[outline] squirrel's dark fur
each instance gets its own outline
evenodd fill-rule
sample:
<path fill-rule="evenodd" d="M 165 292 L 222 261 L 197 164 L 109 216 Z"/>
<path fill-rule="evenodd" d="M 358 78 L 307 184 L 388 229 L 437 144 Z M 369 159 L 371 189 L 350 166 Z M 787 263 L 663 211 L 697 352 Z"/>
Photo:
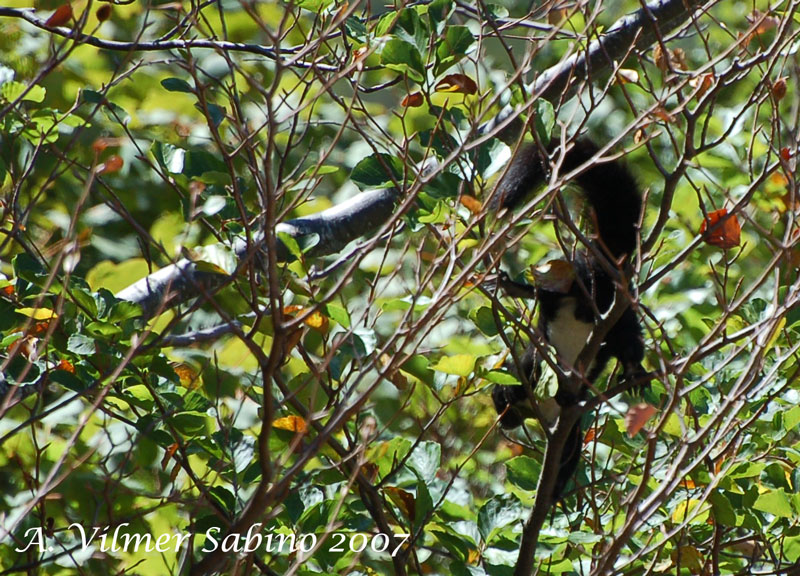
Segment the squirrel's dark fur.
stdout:
<path fill-rule="evenodd" d="M 557 360 L 564 366 L 572 366 L 583 348 L 592 329 L 598 321 L 595 310 L 605 314 L 614 303 L 615 280 L 607 271 L 616 269 L 636 248 L 637 228 L 642 208 L 642 199 L 634 177 L 620 160 L 597 162 L 598 147 L 589 140 L 581 139 L 567 145 L 567 150 L 562 159 L 558 142 L 552 142 L 545 151 L 535 144 L 520 148 L 497 187 L 492 205 L 495 210 L 515 208 L 522 204 L 532 191 L 547 182 L 552 160 L 556 164 L 560 158 L 559 174 L 566 174 L 582 166 L 587 165 L 573 180 L 581 189 L 594 212 L 595 236 L 592 249 L 579 250 L 572 259 L 574 279 L 569 290 L 563 293 L 535 287 L 539 308 L 538 328 L 557 353 Z M 585 382 L 594 383 L 612 356 L 620 360 L 625 378 L 640 379 L 644 372 L 641 366 L 644 350 L 640 324 L 633 309 L 628 307 L 607 333 L 599 350 L 585 374 Z M 524 374 L 522 386 L 495 386 L 492 395 L 502 428 L 515 428 L 532 415 L 530 386 L 535 386 L 540 376 L 540 359 L 535 347 L 531 345 L 521 359 L 519 368 Z M 558 499 L 574 474 L 580 460 L 582 439 L 580 421 L 567 438 L 553 498 Z M 587 385 L 571 390 L 560 380 L 555 400 L 559 406 L 573 405 L 585 399 Z"/>

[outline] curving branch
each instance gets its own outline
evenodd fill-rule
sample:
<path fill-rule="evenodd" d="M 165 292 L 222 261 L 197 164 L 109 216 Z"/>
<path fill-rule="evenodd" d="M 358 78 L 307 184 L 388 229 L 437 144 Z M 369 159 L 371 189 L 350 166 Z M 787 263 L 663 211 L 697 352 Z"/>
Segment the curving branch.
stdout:
<path fill-rule="evenodd" d="M 375 231 L 391 218 L 398 194 L 396 188 L 366 191 L 338 205 L 313 215 L 299 218 L 278 224 L 275 231 L 276 235 L 285 234 L 299 241 L 316 239 L 316 244 L 305 253 L 310 257 L 317 257 L 340 252 L 348 243 Z M 233 276 L 206 271 L 198 264 L 187 259 L 183 259 L 140 280 L 116 294 L 118 298 L 137 304 L 141 307 L 144 317 L 149 318 L 201 294 L 206 295 L 229 282 Z M 264 233 L 257 233 L 248 241 L 242 237 L 234 243 L 233 251 L 241 268 L 255 258 L 260 263 L 266 249 Z M 278 235 L 277 240 L 277 261 L 285 261 L 291 254 Z"/>
<path fill-rule="evenodd" d="M 644 49 L 657 42 L 663 41 L 664 37 L 689 19 L 694 9 L 705 3 L 698 0 L 656 0 L 643 4 L 642 8 L 621 18 L 597 39 L 593 40 L 585 51 L 579 51 L 557 64 L 541 72 L 526 88 L 531 96 L 528 106 L 540 97 L 553 103 L 570 98 L 585 80 L 591 80 L 596 72 L 611 68 L 619 61 L 623 60 L 634 48 Z M 521 129 L 521 123 L 518 118 L 520 110 L 506 105 L 495 118 L 480 127 L 479 132 L 484 135 L 498 132 L 504 141 L 515 141 Z"/>
<path fill-rule="evenodd" d="M 64 26 L 48 26 L 46 19 L 38 17 L 33 9 L 0 7 L 0 17 L 16 18 L 26 21 L 35 27 L 55 35 L 74 40 L 77 43 L 90 45 L 101 49 L 124 52 L 199 49 L 211 49 L 227 52 L 241 52 L 259 55 L 278 62 L 287 67 L 310 68 L 331 72 L 339 71 L 339 67 L 315 62 L 308 62 L 291 57 L 294 51 L 292 49 L 280 50 L 261 45 L 240 43 L 221 40 L 197 38 L 189 39 L 163 39 L 151 41 L 132 41 L 128 42 L 104 39 L 93 35 L 83 33 Z"/>

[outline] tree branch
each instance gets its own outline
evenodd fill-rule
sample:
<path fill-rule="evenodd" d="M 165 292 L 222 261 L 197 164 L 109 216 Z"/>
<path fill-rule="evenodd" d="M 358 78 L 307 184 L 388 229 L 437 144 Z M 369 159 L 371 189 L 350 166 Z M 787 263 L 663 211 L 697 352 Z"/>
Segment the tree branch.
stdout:
<path fill-rule="evenodd" d="M 391 217 L 398 194 L 394 188 L 363 192 L 343 203 L 313 215 L 292 220 L 279 224 L 276 228 L 276 234 L 285 234 L 299 241 L 317 236 L 319 241 L 306 253 L 312 258 L 339 252 L 350 242 L 375 231 Z M 159 312 L 173 307 L 201 294 L 207 295 L 231 281 L 233 276 L 201 270 L 197 264 L 187 259 L 182 260 L 159 270 L 117 293 L 116 297 L 140 305 L 145 318 L 151 318 Z M 257 263 L 262 260 L 265 248 L 264 235 L 257 232 L 249 242 L 243 238 L 234 243 L 233 251 L 241 267 L 255 258 Z M 290 253 L 279 237 L 277 259 L 283 261 L 290 257 Z"/>
<path fill-rule="evenodd" d="M 248 44 L 219 40 L 205 39 L 138 41 L 126 42 L 103 39 L 96 36 L 85 34 L 64 26 L 53 27 L 46 24 L 46 20 L 35 15 L 34 11 L 28 8 L 20 9 L 0 7 L 0 17 L 4 17 L 22 19 L 36 27 L 52 34 L 71 39 L 80 44 L 86 44 L 102 49 L 125 52 L 200 49 L 209 49 L 228 52 L 241 52 L 259 55 L 278 62 L 285 67 L 312 68 L 328 72 L 336 72 L 340 68 L 336 66 L 323 64 L 316 62 L 310 62 L 284 57 L 292 55 L 292 50 L 279 50 L 255 44 Z"/>

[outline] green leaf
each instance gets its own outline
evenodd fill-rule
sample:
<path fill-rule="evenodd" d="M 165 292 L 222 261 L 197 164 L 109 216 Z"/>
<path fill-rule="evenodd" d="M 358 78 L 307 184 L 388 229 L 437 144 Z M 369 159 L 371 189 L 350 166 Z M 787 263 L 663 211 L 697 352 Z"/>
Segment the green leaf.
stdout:
<path fill-rule="evenodd" d="M 434 373 L 430 368 L 428 359 L 424 356 L 419 354 L 413 356 L 401 366 L 401 370 L 407 373 L 428 385 L 432 387 L 434 380 Z"/>
<path fill-rule="evenodd" d="M 520 384 L 519 380 L 516 376 L 505 370 L 499 370 L 495 369 L 483 374 L 483 377 L 488 381 L 496 384 L 505 385 L 516 385 Z"/>
<path fill-rule="evenodd" d="M 125 400 L 130 402 L 136 406 L 148 408 L 148 409 L 154 405 L 154 400 L 151 391 L 143 384 L 137 384 L 125 388 L 122 395 Z"/>
<path fill-rule="evenodd" d="M 408 42 L 397 38 L 394 38 L 385 44 L 381 52 L 381 61 L 384 66 L 388 68 L 408 75 L 409 78 L 419 83 L 423 83 L 426 73 L 420 52 L 414 45 Z"/>
<path fill-rule="evenodd" d="M 212 500 L 218 504 L 220 508 L 228 512 L 231 517 L 235 516 L 236 512 L 236 499 L 233 493 L 223 486 L 212 486 L 208 491 Z"/>
<path fill-rule="evenodd" d="M 327 304 L 325 307 L 325 315 L 333 320 L 343 327 L 348 328 L 350 327 L 350 319 L 348 311 L 345 308 L 335 304 Z"/>
<path fill-rule="evenodd" d="M 200 271 L 229 275 L 233 274 L 236 270 L 238 263 L 236 256 L 229 247 L 219 243 L 198 247 L 192 249 L 192 260 Z"/>
<path fill-rule="evenodd" d="M 800 406 L 794 406 L 783 414 L 783 430 L 788 431 L 795 430 L 800 422 Z"/>
<path fill-rule="evenodd" d="M 74 288 L 70 293 L 75 302 L 80 306 L 89 317 L 96 318 L 98 313 L 98 309 L 97 304 L 93 295 L 87 291 L 79 288 Z"/>
<path fill-rule="evenodd" d="M 431 484 L 434 480 L 441 467 L 441 446 L 435 442 L 421 442 L 415 448 L 407 461 L 407 466 L 416 473 L 419 478 L 427 484 Z"/>
<path fill-rule="evenodd" d="M 721 490 L 714 490 L 710 496 L 710 501 L 711 503 L 715 521 L 722 525 L 733 527 L 737 525 L 737 521 L 736 514 L 730 501 Z"/>
<path fill-rule="evenodd" d="M 478 528 L 485 543 L 489 543 L 499 530 L 510 524 L 518 521 L 524 517 L 525 513 L 520 501 L 512 494 L 504 494 L 492 498 L 485 503 L 481 508 L 478 514 Z"/>
<path fill-rule="evenodd" d="M 9 81 L 0 85 L 0 98 L 6 101 L 11 102 L 22 96 L 22 101 L 30 101 L 39 103 L 44 100 L 46 93 L 45 88 L 37 85 L 31 86 L 30 90 L 23 96 L 22 95 L 28 87 L 27 85 L 16 81 Z"/>
<path fill-rule="evenodd" d="M 119 301 L 113 305 L 108 315 L 108 320 L 111 322 L 122 322 L 129 319 L 138 317 L 142 315 L 142 310 L 140 306 L 132 302 L 124 301 Z"/>
<path fill-rule="evenodd" d="M 317 233 L 294 236 L 285 232 L 279 232 L 277 235 L 278 239 L 282 242 L 291 255 L 298 260 L 302 260 L 303 255 L 319 244 L 320 237 Z"/>
<path fill-rule="evenodd" d="M 192 436 L 200 434 L 206 431 L 207 418 L 205 414 L 190 411 L 175 414 L 169 419 L 171 424 L 177 431 L 186 436 Z"/>
<path fill-rule="evenodd" d="M 117 324 L 109 322 L 91 322 L 85 327 L 86 331 L 98 337 L 105 338 L 112 338 L 121 334 L 122 334 L 122 329 Z"/>
<path fill-rule="evenodd" d="M 176 78 L 167 78 L 161 81 L 161 85 L 167 90 L 171 92 L 180 92 L 185 93 L 194 94 L 194 89 L 189 83 L 182 79 Z"/>
<path fill-rule="evenodd" d="M 146 260 L 142 258 L 134 258 L 117 264 L 109 260 L 105 260 L 100 262 L 89 271 L 86 276 L 86 280 L 92 290 L 96 291 L 103 287 L 113 293 L 118 292 L 148 275 L 150 271 Z"/>
<path fill-rule="evenodd" d="M 173 174 L 177 174 L 182 173 L 184 168 L 186 151 L 183 149 L 170 144 L 165 144 L 155 140 L 151 147 L 151 151 L 161 168 Z"/>
<path fill-rule="evenodd" d="M 433 508 L 433 502 L 427 484 L 421 481 L 416 484 L 416 494 L 414 500 L 415 507 L 414 505 L 415 514 L 414 523 L 415 527 L 421 526 L 427 519 Z"/>
<path fill-rule="evenodd" d="M 778 517 L 793 518 L 796 514 L 787 495 L 782 488 L 777 490 L 770 490 L 760 494 L 753 505 L 755 509 L 771 514 Z"/>
<path fill-rule="evenodd" d="M 474 42 L 474 37 L 470 30 L 465 26 L 449 26 L 446 30 L 444 39 L 438 45 L 436 51 L 437 62 L 436 69 L 437 75 L 440 74 L 463 58 Z"/>
<path fill-rule="evenodd" d="M 519 456 L 506 461 L 507 478 L 509 482 L 522 489 L 528 491 L 532 491 L 536 489 L 541 471 L 541 465 L 539 461 L 527 456 Z"/>
<path fill-rule="evenodd" d="M 534 115 L 534 125 L 541 142 L 550 142 L 552 131 L 555 125 L 555 111 L 552 103 L 545 99 L 541 98 L 537 100 L 536 109 Z"/>
<path fill-rule="evenodd" d="M 207 103 L 206 107 L 208 111 L 208 116 L 214 126 L 218 127 L 226 117 L 226 110 L 224 107 L 211 103 Z M 206 114 L 201 105 L 198 102 L 194 107 L 203 114 Z"/>
<path fill-rule="evenodd" d="M 459 355 L 447 356 L 442 357 L 432 368 L 437 371 L 458 376 L 465 377 L 469 376 L 473 371 L 477 359 L 474 355 L 460 354 Z"/>
<path fill-rule="evenodd" d="M 314 13 L 319 13 L 326 9 L 333 4 L 334 0 L 299 0 L 293 3 L 299 7 Z"/>
<path fill-rule="evenodd" d="M 362 189 L 371 188 L 384 188 L 394 186 L 395 182 L 399 183 L 403 181 L 402 177 L 404 165 L 400 159 L 388 154 L 381 153 L 369 156 L 358 163 L 354 168 L 351 174 L 351 178 L 354 183 Z"/>
<path fill-rule="evenodd" d="M 484 335 L 488 337 L 496 336 L 499 333 L 495 316 L 491 308 L 487 306 L 482 306 L 477 308 L 472 309 L 469 314 L 469 318 Z"/>
<path fill-rule="evenodd" d="M 407 455 L 412 445 L 409 440 L 400 436 L 396 436 L 389 441 L 373 445 L 371 450 L 369 459 L 378 466 L 379 477 L 384 478 L 388 473 L 394 469 L 395 465 Z"/>
<path fill-rule="evenodd" d="M 67 350 L 78 355 L 90 355 L 95 353 L 96 349 L 94 339 L 88 337 L 82 334 L 74 334 L 69 337 L 67 345 Z"/>

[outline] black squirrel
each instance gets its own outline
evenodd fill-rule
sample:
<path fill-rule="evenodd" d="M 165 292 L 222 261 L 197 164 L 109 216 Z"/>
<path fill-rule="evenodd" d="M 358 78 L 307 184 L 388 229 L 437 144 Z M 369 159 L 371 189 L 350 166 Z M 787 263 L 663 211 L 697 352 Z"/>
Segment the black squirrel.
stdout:
<path fill-rule="evenodd" d="M 533 144 L 522 147 L 515 155 L 495 191 L 491 206 L 494 210 L 513 209 L 521 205 L 532 191 L 546 182 L 551 168 L 551 158 L 560 164 L 559 173 L 566 174 L 582 166 L 587 166 L 574 180 L 586 197 L 594 213 L 595 236 L 590 247 L 577 251 L 571 261 L 574 279 L 569 288 L 559 292 L 537 286 L 531 289 L 539 303 L 538 327 L 549 345 L 553 347 L 562 366 L 572 367 L 600 319 L 596 313 L 605 314 L 614 305 L 615 281 L 613 273 L 636 249 L 637 229 L 642 208 L 642 197 L 634 177 L 620 160 L 597 162 L 599 148 L 586 138 L 567 143 L 566 153 L 560 154 L 560 141 L 554 141 L 545 147 Z M 588 383 L 593 384 L 613 356 L 621 362 L 624 379 L 640 383 L 645 374 L 641 364 L 644 354 L 642 330 L 635 312 L 629 305 L 607 333 L 581 384 L 573 390 L 560 378 L 555 399 L 556 407 L 573 405 L 586 399 Z M 538 414 L 530 409 L 532 391 L 542 374 L 537 348 L 530 344 L 519 362 L 523 386 L 494 386 L 492 397 L 503 428 L 517 428 L 527 418 Z M 567 438 L 553 495 L 553 502 L 561 497 L 566 485 L 574 475 L 581 456 L 582 434 L 579 420 Z"/>

